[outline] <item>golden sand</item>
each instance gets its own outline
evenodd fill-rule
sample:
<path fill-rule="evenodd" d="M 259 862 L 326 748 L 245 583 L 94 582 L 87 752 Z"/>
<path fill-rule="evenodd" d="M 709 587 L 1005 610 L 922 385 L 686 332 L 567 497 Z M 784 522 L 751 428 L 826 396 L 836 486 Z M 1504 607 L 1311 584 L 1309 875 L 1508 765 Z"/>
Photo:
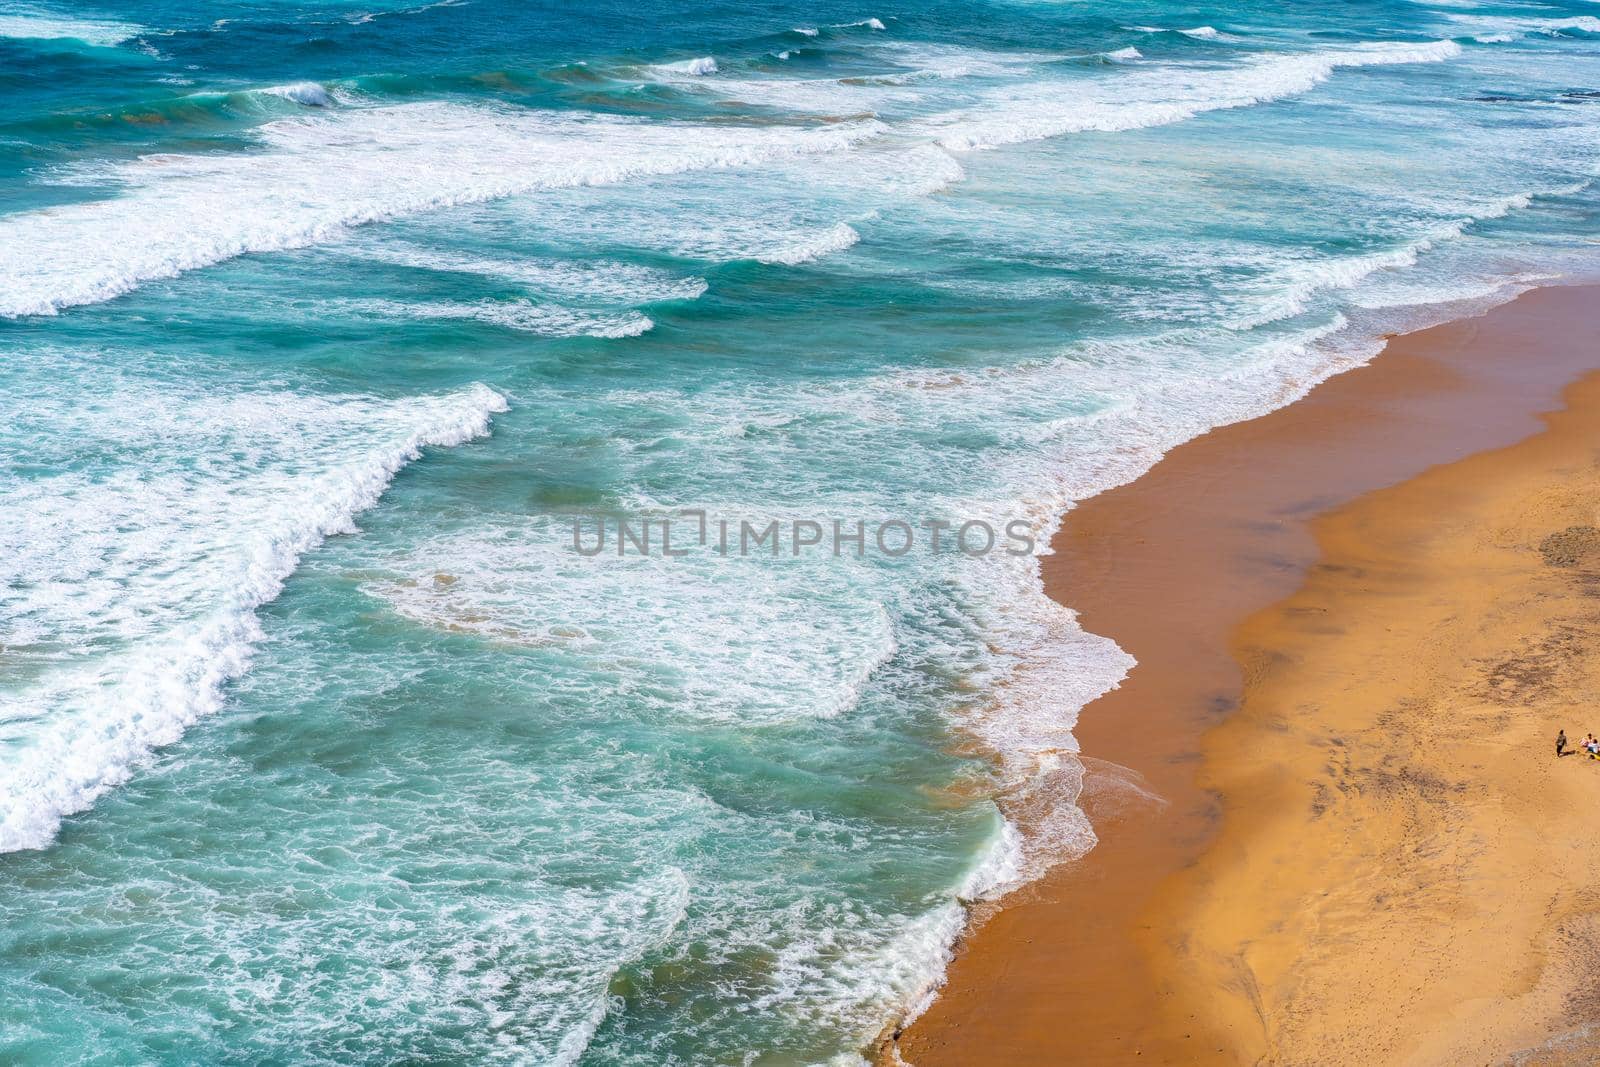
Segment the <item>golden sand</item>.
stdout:
<path fill-rule="evenodd" d="M 1519 445 L 1452 464 L 1333 512 L 1315 523 L 1322 556 L 1297 594 L 1250 619 L 1236 634 L 1235 655 L 1246 676 L 1242 709 L 1206 739 L 1202 784 L 1221 793 L 1227 815 L 1219 840 L 1168 891 L 1162 922 L 1183 934 L 1168 956 L 1191 1006 L 1215 1023 L 1243 1060 L 1289 1063 L 1489 1064 L 1560 1037 L 1576 1063 L 1600 1060 L 1600 762 L 1553 752 L 1558 728 L 1573 740 L 1600 727 L 1600 377 L 1574 388 L 1546 433 Z"/>
<path fill-rule="evenodd" d="M 1574 386 L 1545 430 L 1537 414 L 1560 407 L 1561 388 L 1600 364 L 1594 290 L 1553 288 L 1532 293 L 1485 316 L 1398 338 L 1371 366 L 1326 382 L 1298 404 L 1183 445 L 1139 481 L 1091 500 L 1070 515 L 1045 569 L 1051 594 L 1080 610 L 1085 628 L 1114 637 L 1140 661 L 1123 687 L 1087 708 L 1077 730 L 1089 771 L 1084 802 L 1102 843 L 1084 859 L 1017 893 L 961 947 L 944 994 L 898 1041 L 899 1053 L 916 1065 L 1006 1063 L 1493 1063 L 1555 1040 L 1525 1062 L 1592 1062 L 1585 1025 L 1600 1018 L 1596 995 L 1599 832 L 1600 763 L 1552 753 L 1557 727 L 1575 741 L 1600 722 L 1600 561 L 1586 528 L 1599 525 L 1600 381 Z"/>

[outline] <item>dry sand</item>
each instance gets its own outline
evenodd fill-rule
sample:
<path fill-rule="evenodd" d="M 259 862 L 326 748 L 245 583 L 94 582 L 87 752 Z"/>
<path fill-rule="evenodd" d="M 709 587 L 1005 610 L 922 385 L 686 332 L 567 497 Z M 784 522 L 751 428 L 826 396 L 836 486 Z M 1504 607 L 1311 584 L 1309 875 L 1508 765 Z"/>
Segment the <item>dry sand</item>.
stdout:
<path fill-rule="evenodd" d="M 1569 406 L 1534 440 L 1442 468 L 1328 514 L 1314 526 L 1323 554 L 1299 593 L 1252 618 L 1235 636 L 1235 654 L 1246 675 L 1242 709 L 1206 740 L 1202 783 L 1223 795 L 1227 818 L 1216 844 L 1168 890 L 1160 924 L 1179 935 L 1169 952 L 1175 987 L 1249 1062 L 1487 1064 L 1564 1034 L 1579 1042 L 1600 1019 L 1600 764 L 1581 756 L 1556 759 L 1553 742 L 1560 726 L 1574 739 L 1600 724 L 1600 377 L 1569 392 Z M 1599 1025 L 1583 1059 L 1600 1060 Z"/>
<path fill-rule="evenodd" d="M 1537 413 L 1558 408 L 1561 388 L 1600 364 L 1594 289 L 1541 289 L 1487 315 L 1399 338 L 1370 366 L 1333 379 L 1291 407 L 1183 445 L 1140 481 L 1089 501 L 1070 516 L 1045 571 L 1051 594 L 1080 610 L 1085 628 L 1114 637 L 1141 662 L 1122 688 L 1086 709 L 1078 733 L 1090 772 L 1084 801 L 1102 842 L 1087 858 L 1016 894 L 962 946 L 943 996 L 897 1043 L 911 1063 L 1491 1063 L 1558 1039 L 1527 1062 L 1592 1062 L 1585 1023 L 1600 1022 L 1596 993 L 1600 843 L 1583 840 L 1600 798 L 1600 763 L 1552 754 L 1558 726 L 1575 741 L 1600 719 L 1600 554 L 1586 528 L 1600 526 L 1600 380 L 1574 387 L 1544 433 Z"/>

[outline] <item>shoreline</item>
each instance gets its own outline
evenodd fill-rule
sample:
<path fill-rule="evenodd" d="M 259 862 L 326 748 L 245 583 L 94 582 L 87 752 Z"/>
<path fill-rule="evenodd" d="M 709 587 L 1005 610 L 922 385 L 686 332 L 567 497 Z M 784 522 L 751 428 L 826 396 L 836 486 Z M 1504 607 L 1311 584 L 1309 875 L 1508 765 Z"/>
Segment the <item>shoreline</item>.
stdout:
<path fill-rule="evenodd" d="M 1304 398 L 1259 418 L 1222 427 L 1177 447 L 1138 480 L 1085 501 L 1068 514 L 1042 567 L 1048 595 L 1078 611 L 1084 630 L 1111 637 L 1139 662 L 1122 686 L 1083 709 L 1076 731 L 1086 770 L 1082 804 L 1101 841 L 1088 855 L 1007 896 L 959 945 L 940 996 L 895 1041 L 895 1051 L 913 1064 L 1011 1062 L 1023 1059 L 1082 1062 L 1239 1062 L 1239 1022 L 1213 1029 L 1211 1009 L 1176 979 L 1174 915 L 1186 915 L 1176 876 L 1201 865 L 1239 816 L 1235 791 L 1219 806 L 1215 754 L 1204 737 L 1238 710 L 1245 691 L 1234 653 L 1235 634 L 1254 616 L 1294 595 L 1321 554 L 1317 523 L 1337 509 L 1431 471 L 1541 434 L 1540 414 L 1558 408 L 1565 388 L 1597 365 L 1581 341 L 1590 330 L 1592 287 L 1539 288 L 1481 314 L 1395 337 L 1373 361 L 1320 383 Z"/>

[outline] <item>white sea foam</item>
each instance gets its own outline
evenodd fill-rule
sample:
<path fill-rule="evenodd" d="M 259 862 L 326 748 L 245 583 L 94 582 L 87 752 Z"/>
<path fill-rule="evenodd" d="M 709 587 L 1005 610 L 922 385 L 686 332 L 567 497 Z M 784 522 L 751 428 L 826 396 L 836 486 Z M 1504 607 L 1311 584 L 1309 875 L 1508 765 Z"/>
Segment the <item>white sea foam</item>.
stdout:
<path fill-rule="evenodd" d="M 757 1007 L 775 1003 L 803 1024 L 814 1026 L 836 1025 L 844 1019 L 861 1026 L 854 1037 L 863 1047 L 879 1035 L 883 1019 L 908 1010 L 920 1015 L 935 994 L 952 957 L 952 946 L 966 924 L 968 915 L 958 903 L 951 901 L 916 915 L 894 916 L 868 939 L 844 927 L 811 929 L 780 952 L 773 964 L 774 991 L 757 1002 Z M 832 1061 L 832 1067 L 865 1063 L 857 1056 L 841 1056 Z"/>
<path fill-rule="evenodd" d="M 340 238 L 353 226 L 429 210 L 554 188 L 622 182 L 634 178 L 704 169 L 749 166 L 844 148 L 883 132 L 882 124 L 864 120 L 812 129 L 729 127 L 544 113 L 431 103 L 349 110 L 270 122 L 257 131 L 267 151 L 245 155 L 149 155 L 109 171 L 127 190 L 116 198 L 0 216 L 0 316 L 52 314 L 67 306 L 108 300 L 153 279 L 169 278 L 246 253 L 296 248 Z"/>
<path fill-rule="evenodd" d="M 1222 32 L 1209 25 L 1187 28 L 1168 28 L 1152 26 L 1132 26 L 1127 28 L 1137 32 L 1152 34 L 1167 33 L 1175 33 L 1196 40 L 1233 42 L 1240 41 L 1239 37 Z"/>
<path fill-rule="evenodd" d="M 1505 277 L 1483 278 L 1460 278 L 1412 277 L 1404 273 L 1384 282 L 1364 284 L 1350 299 L 1352 306 L 1375 311 L 1398 309 L 1438 308 L 1448 309 L 1448 318 L 1464 317 L 1505 302 L 1536 286 L 1560 281 L 1561 275 L 1550 273 L 1520 273 Z"/>
<path fill-rule="evenodd" d="M 13 8 L 0 11 L 0 37 L 25 40 L 72 40 L 99 47 L 113 47 L 146 31 L 140 26 L 119 21 L 79 19 L 55 15 L 39 9 Z"/>
<path fill-rule="evenodd" d="M 648 708 L 651 718 L 748 725 L 833 718 L 856 706 L 871 679 L 897 648 L 892 624 L 882 604 L 838 567 L 790 561 L 772 565 L 759 558 L 714 558 L 700 550 L 683 559 L 663 556 L 659 524 L 650 531 L 653 556 L 618 554 L 616 521 L 610 521 L 606 552 L 587 558 L 574 553 L 570 520 L 494 525 L 429 541 L 396 562 L 396 577 L 369 582 L 365 588 L 412 621 L 505 644 L 556 650 Z M 693 523 L 676 520 L 673 550 L 694 549 Z M 581 545 L 598 544 L 598 518 L 587 518 L 576 529 Z"/>
<path fill-rule="evenodd" d="M 380 18 L 418 14 L 442 8 L 463 6 L 471 0 L 434 0 L 432 2 L 410 7 L 399 7 L 373 11 L 359 11 L 343 16 L 343 21 L 359 25 L 369 24 Z"/>
<path fill-rule="evenodd" d="M 1121 130 L 1181 121 L 1210 110 L 1250 106 L 1308 90 L 1342 67 L 1437 61 L 1459 54 L 1460 46 L 1451 41 L 1416 44 L 1371 44 L 1330 52 L 1310 52 L 1243 60 L 1227 67 L 1144 63 L 1116 77 L 1084 78 L 1069 94 L 1053 83 L 981 89 L 971 107 L 903 122 L 895 132 L 934 139 L 936 143 L 906 146 L 906 137 L 894 138 L 893 151 L 885 151 L 881 141 L 859 143 L 850 168 L 795 160 L 785 165 L 792 170 L 812 166 L 807 181 L 828 183 L 827 170 L 854 173 L 872 162 L 917 161 L 917 167 L 885 168 L 885 175 L 924 171 L 923 160 L 934 162 L 926 184 L 901 182 L 900 196 L 925 195 L 962 179 L 961 167 L 940 149 L 971 149 L 1088 130 Z M 830 105 L 849 105 L 857 93 L 863 106 L 873 101 L 872 93 L 885 93 L 881 79 L 869 86 L 786 79 L 753 80 L 708 78 L 711 90 L 732 98 L 749 97 L 791 108 L 823 110 Z M 744 228 L 720 219 L 703 241 L 694 229 L 683 229 L 678 239 L 662 246 L 682 254 L 714 258 L 771 257 L 771 242 L 743 235 Z M 1031 55 L 996 64 L 982 56 L 944 56 L 958 73 L 969 71 L 987 76 L 1014 73 L 1041 58 Z M 896 61 L 938 65 L 941 56 L 890 50 Z M 631 226 L 647 225 L 630 214 Z"/>
<path fill-rule="evenodd" d="M 247 155 L 153 155 L 103 169 L 102 178 L 125 189 L 119 197 L 0 217 L 0 316 L 52 314 L 67 306 L 111 299 L 153 279 L 168 278 L 242 254 L 288 249 L 342 238 L 349 227 L 434 209 L 563 187 L 611 183 L 688 171 L 767 164 L 837 152 L 881 138 L 889 128 L 872 118 L 808 128 L 704 125 L 524 111 L 439 103 L 352 109 L 267 123 L 258 130 L 265 152 Z M 1079 92 L 1041 84 L 987 90 L 972 108 L 906 123 L 903 132 L 932 138 L 947 149 L 983 148 L 1082 131 L 1114 131 L 1178 122 L 1210 110 L 1243 107 L 1307 91 L 1342 67 L 1438 61 L 1459 53 L 1459 45 L 1445 41 L 1414 45 L 1386 44 L 1248 60 L 1220 70 L 1142 64 L 1117 77 L 1085 79 Z M 778 80 L 734 83 L 742 92 L 766 86 L 792 107 L 809 83 Z M 870 91 L 831 83 L 829 93 Z"/>
<path fill-rule="evenodd" d="M 1586 15 L 1561 18 L 1545 18 L 1526 16 L 1482 15 L 1452 14 L 1444 15 L 1452 23 L 1473 32 L 1475 40 L 1484 43 L 1498 43 L 1529 35 L 1561 36 L 1574 31 L 1586 34 L 1600 34 L 1600 18 Z"/>
<path fill-rule="evenodd" d="M 723 195 L 723 182 L 708 182 L 691 198 L 682 185 L 640 188 L 640 195 L 600 217 L 576 201 L 555 206 L 548 202 L 509 205 L 509 209 L 566 238 L 601 243 L 624 243 L 638 250 L 715 263 L 751 260 L 782 265 L 802 262 L 851 247 L 858 240 L 844 230 L 875 215 L 872 211 L 850 213 L 851 222 L 812 216 L 798 218 L 785 214 L 788 202 L 746 189 L 738 199 Z M 858 195 L 857 205 L 872 198 L 916 196 L 935 191 L 960 177 L 960 170 L 946 154 L 930 148 L 926 154 L 920 152 L 884 157 L 905 164 L 896 172 L 877 173 L 865 164 L 844 174 L 820 174 L 813 190 L 821 194 L 823 181 L 831 177 L 848 183 L 841 195 Z M 814 171 L 807 164 L 796 178 L 809 179 Z"/>
<path fill-rule="evenodd" d="M 953 155 L 931 144 L 911 144 L 886 138 L 886 143 L 865 143 L 849 153 L 794 157 L 762 170 L 762 182 L 745 181 L 742 174 L 711 172 L 643 179 L 630 185 L 628 197 L 609 198 L 606 212 L 593 211 L 588 195 L 574 191 L 514 200 L 483 209 L 483 216 L 496 221 L 480 240 L 495 241 L 505 226 L 531 227 L 557 241 L 591 247 L 625 247 L 631 250 L 713 262 L 775 259 L 812 245 L 825 233 L 834 241 L 846 235 L 837 229 L 841 220 L 852 227 L 902 203 L 944 190 L 965 176 Z"/>
<path fill-rule="evenodd" d="M 443 247 L 428 247 L 397 241 L 353 242 L 340 250 L 352 256 L 423 270 L 476 275 L 511 282 L 531 290 L 608 303 L 640 303 L 696 299 L 708 291 L 705 278 L 675 276 L 659 270 L 623 262 L 491 257 Z"/>
<path fill-rule="evenodd" d="M 1062 58 L 1056 54 L 1023 51 L 1009 52 L 918 42 L 885 41 L 875 45 L 874 54 L 909 70 L 857 75 L 843 79 L 836 77 L 799 78 L 787 77 L 703 77 L 689 83 L 681 65 L 650 68 L 659 75 L 682 86 L 692 85 L 701 92 L 715 92 L 730 100 L 788 109 L 830 114 L 877 113 L 892 105 L 926 105 L 937 100 L 932 87 L 923 86 L 920 92 L 901 91 L 906 87 L 917 87 L 922 83 L 978 77 L 1015 77 L 1025 74 L 1038 65 Z M 785 50 L 778 58 L 787 58 L 792 54 Z"/>
<path fill-rule="evenodd" d="M 1140 66 L 1116 77 L 1086 80 L 1079 93 L 1063 93 L 1059 86 L 1008 88 L 991 91 L 981 105 L 958 115 L 929 120 L 919 125 L 942 145 L 953 150 L 981 149 L 1080 132 L 1113 132 L 1182 122 L 1205 112 L 1246 107 L 1305 93 L 1340 69 L 1380 65 L 1438 62 L 1460 55 L 1461 47 L 1450 40 L 1415 44 L 1377 43 L 1336 51 L 1280 55 L 1251 59 L 1223 69 L 1170 66 Z"/>
<path fill-rule="evenodd" d="M 841 222 L 808 239 L 760 253 L 755 257 L 761 262 L 772 264 L 795 265 L 812 261 L 849 248 L 859 242 L 860 234 L 848 224 Z"/>
<path fill-rule="evenodd" d="M 1504 217 L 1512 211 L 1527 208 L 1536 195 L 1568 195 L 1585 187 L 1581 184 L 1538 192 L 1513 194 L 1467 208 L 1459 217 L 1436 224 L 1398 247 L 1372 253 L 1342 257 L 1316 257 L 1271 273 L 1259 282 L 1264 295 L 1252 311 L 1227 323 L 1234 329 L 1248 329 L 1305 312 L 1316 292 L 1354 288 L 1376 274 L 1415 266 L 1422 255 L 1440 244 L 1459 238 L 1478 222 Z"/>
<path fill-rule="evenodd" d="M 539 304 L 528 300 L 460 302 L 414 302 L 368 299 L 336 301 L 336 306 L 343 311 L 397 318 L 428 320 L 469 320 L 549 337 L 590 337 L 615 339 L 639 336 L 653 328 L 654 324 L 650 318 L 636 311 L 617 313 L 590 312 L 549 304 Z"/>
<path fill-rule="evenodd" d="M 1105 53 L 1105 57 L 1110 60 L 1120 62 L 1126 62 L 1138 60 L 1143 58 L 1142 53 L 1136 48 L 1132 47 L 1129 47 Z"/>
<path fill-rule="evenodd" d="M 396 876 L 402 843 L 474 836 L 471 831 L 434 820 L 439 811 L 491 815 L 472 804 L 443 803 L 407 808 L 405 799 L 390 797 L 387 813 L 409 821 L 399 833 L 380 831 L 378 821 L 353 812 L 342 828 L 354 838 L 331 839 L 303 826 L 275 826 L 279 861 L 313 871 L 321 891 L 302 898 L 301 906 L 283 907 L 281 895 L 242 876 L 262 853 L 244 841 L 197 878 L 155 859 L 135 876 L 141 919 L 174 938 L 193 938 L 207 946 L 207 975 L 230 1016 L 250 1021 L 253 1045 L 271 1058 L 327 1067 L 357 1059 L 402 1060 L 420 1043 L 437 1058 L 470 1064 L 575 1065 L 609 1014 L 621 1004 L 610 987 L 621 973 L 681 935 L 697 887 L 687 872 L 669 863 L 653 862 L 646 873 L 617 872 L 619 877 L 585 885 L 542 874 L 539 855 L 514 865 L 495 852 L 505 839 L 475 838 L 482 850 L 470 865 L 474 875 L 448 884 Z M 108 904 L 104 888 L 67 886 L 63 898 L 90 911 Z M 461 870 L 461 851 L 428 856 L 434 870 Z M 361 1034 L 360 1043 L 329 1047 L 328 1033 Z M 527 813 L 531 798 L 520 796 L 497 809 Z M 635 820 L 604 827 L 618 835 L 638 831 Z M 587 797 L 567 797 L 571 807 L 584 806 Z M 113 893 L 111 908 L 128 898 Z"/>
<path fill-rule="evenodd" d="M 716 60 L 712 57 L 707 56 L 663 65 L 660 69 L 677 74 L 699 77 L 717 73 L 719 69 Z"/>
<path fill-rule="evenodd" d="M 553 1006 L 545 988 L 531 1012 L 508 1013 L 507 1024 L 534 1025 L 547 1032 L 561 1034 L 553 1049 L 543 1045 L 551 1067 L 575 1067 L 613 1005 L 609 984 L 623 968 L 640 960 L 650 951 L 664 945 L 684 921 L 691 898 L 688 877 L 678 868 L 668 867 L 656 875 L 607 898 L 599 909 L 600 926 L 610 938 L 618 938 L 620 951 L 613 952 L 600 968 L 592 968 L 580 973 L 590 1007 L 586 1015 L 563 1031 L 552 1025 L 559 1020 L 546 1018 L 554 1005 L 557 1009 L 569 1006 L 557 1000 Z M 586 945 L 582 952 L 551 959 L 565 970 L 572 970 L 593 953 L 593 945 Z M 522 1052 L 539 1050 L 541 1043 L 520 1042 Z M 549 921 L 527 927 L 542 932 L 554 927 Z M 567 915 L 581 914 L 578 908 L 565 908 Z M 546 986 L 550 979 L 542 975 L 538 986 Z"/>
<path fill-rule="evenodd" d="M 314 82 L 299 82 L 270 88 L 261 91 L 310 107 L 332 107 L 336 101 L 324 86 Z"/>
<path fill-rule="evenodd" d="M 541 691 L 627 716 L 638 715 L 654 729 L 731 731 L 850 714 L 882 663 L 894 654 L 893 625 L 875 599 L 833 562 L 800 574 L 792 561 L 719 561 L 572 556 L 565 528 L 548 537 L 534 522 L 501 519 L 408 545 L 377 566 L 363 566 L 363 589 L 411 621 L 517 651 L 513 658 L 552 666 L 538 671 Z M 964 916 L 952 899 L 887 914 L 827 889 L 796 895 L 782 865 L 756 862 L 753 878 L 722 879 L 704 885 L 688 871 L 703 906 L 679 919 L 655 956 L 670 961 L 691 958 L 706 966 L 755 958 L 770 962 L 743 977 L 738 1004 L 693 991 L 712 1028 L 736 1011 L 799 1018 L 864 1043 L 938 972 Z M 779 855 L 788 855 L 797 831 L 858 855 L 896 846 L 847 817 L 835 823 L 812 809 L 753 812 L 706 797 L 703 808 L 672 800 L 682 814 L 669 820 L 694 843 L 755 822 Z M 565 949 L 557 957 L 591 975 L 612 952 L 582 949 L 584 940 L 607 946 L 619 935 L 606 923 L 545 923 L 532 928 Z M 644 839 L 652 866 L 665 854 L 636 803 L 604 830 Z M 1000 858 L 988 856 L 964 882 L 952 875 L 952 891 L 989 878 Z M 705 848 L 689 848 L 693 863 L 721 875 L 727 862 Z M 603 1015 L 597 998 L 591 1026 L 571 1026 L 567 1052 L 576 1052 Z M 511 1020 L 514 1026 L 550 1032 L 549 1009 Z M 587 798 L 551 798 L 567 818 Z M 527 1042 L 518 1032 L 519 1048 L 548 1059 L 548 1044 Z M 658 775 L 644 773 L 640 799 L 663 786 Z M 535 983 L 511 982 L 507 989 L 519 993 Z M 582 826 L 594 833 L 595 820 L 585 811 Z M 666 924 L 630 922 L 625 930 Z M 438 1003 L 457 1004 L 460 997 L 438 996 Z"/>
<path fill-rule="evenodd" d="M 915 68 L 912 77 L 944 79 L 955 79 L 973 77 L 1012 77 L 1029 74 L 1041 65 L 1057 61 L 1064 57 L 1061 53 L 1025 50 L 1001 51 L 964 46 L 957 47 L 931 42 L 884 41 L 876 45 L 875 52 L 888 58 L 898 65 Z M 892 78 L 906 75 L 888 75 Z"/>
<path fill-rule="evenodd" d="M 64 816 L 83 810 L 159 748 L 223 705 L 225 685 L 245 671 L 261 633 L 255 610 L 275 598 L 303 555 L 331 535 L 354 531 L 354 517 L 375 504 L 394 475 L 426 447 L 458 445 L 488 432 L 491 415 L 506 408 L 503 397 L 482 385 L 449 395 L 400 401 L 265 394 L 204 395 L 101 380 L 93 397 L 30 396 L 18 419 L 48 420 L 54 429 L 117 446 L 140 463 L 100 477 L 67 473 L 40 479 L 9 478 L 0 485 L 0 604 L 12 655 L 28 657 L 42 668 L 36 680 L 0 698 L 0 731 L 10 754 L 0 773 L 0 851 L 45 847 Z"/>
<path fill-rule="evenodd" d="M 853 79 L 847 82 L 833 78 L 735 77 L 708 75 L 690 79 L 683 75 L 666 72 L 665 77 L 697 92 L 711 94 L 731 102 L 749 104 L 795 112 L 834 116 L 845 114 L 862 116 L 875 115 L 883 103 L 893 97 L 897 85 L 909 84 L 913 77 L 891 75 L 869 79 Z M 916 98 L 901 91 L 898 95 L 909 100 Z"/>
<path fill-rule="evenodd" d="M 871 971 L 855 982 L 856 987 L 890 984 L 891 1004 L 899 1008 L 898 1027 L 904 1029 L 926 1012 L 945 985 L 955 943 L 969 923 L 970 916 L 964 905 L 994 899 L 1025 881 L 1024 842 L 1013 824 L 1003 823 L 988 850 L 955 891 L 955 901 L 937 908 L 907 928 L 887 947 L 894 963 L 888 966 L 879 956 L 860 962 Z M 894 1048 L 895 1062 L 900 1062 L 898 1050 Z"/>

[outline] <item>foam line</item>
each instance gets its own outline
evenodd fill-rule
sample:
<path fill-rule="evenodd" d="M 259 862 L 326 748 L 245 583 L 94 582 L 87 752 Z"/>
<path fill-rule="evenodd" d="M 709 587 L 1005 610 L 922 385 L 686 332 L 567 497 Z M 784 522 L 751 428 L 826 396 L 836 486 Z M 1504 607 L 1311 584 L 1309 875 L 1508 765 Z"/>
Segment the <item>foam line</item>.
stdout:
<path fill-rule="evenodd" d="M 151 280 L 169 278 L 249 253 L 293 249 L 342 238 L 352 226 L 552 188 L 611 184 L 646 176 L 745 166 L 842 149 L 883 131 L 882 123 L 861 121 L 809 129 L 728 127 L 430 103 L 420 103 L 281 119 L 258 129 L 266 153 L 233 155 L 152 155 L 116 168 L 110 176 L 128 189 L 116 198 L 0 217 L 0 316 L 49 315 L 67 307 L 113 299 Z"/>
<path fill-rule="evenodd" d="M 137 634 L 122 650 L 86 662 L 77 656 L 27 690 L 0 701 L 0 724 L 22 730 L 13 736 L 7 762 L 0 772 L 0 852 L 48 846 L 63 817 L 86 809 L 107 790 L 123 782 L 154 749 L 177 741 L 189 726 L 223 706 L 226 684 L 244 674 L 261 631 L 255 610 L 275 599 L 302 556 L 333 534 L 352 531 L 355 517 L 376 503 L 395 475 L 427 447 L 451 447 L 488 434 L 492 414 L 507 410 L 503 396 L 482 385 L 417 406 L 410 432 L 318 475 L 293 481 L 292 498 L 241 531 L 216 533 L 225 554 L 207 609 L 196 619 L 176 621 L 154 634 Z M 16 514 L 24 541 L 37 541 L 26 528 L 31 518 Z"/>

